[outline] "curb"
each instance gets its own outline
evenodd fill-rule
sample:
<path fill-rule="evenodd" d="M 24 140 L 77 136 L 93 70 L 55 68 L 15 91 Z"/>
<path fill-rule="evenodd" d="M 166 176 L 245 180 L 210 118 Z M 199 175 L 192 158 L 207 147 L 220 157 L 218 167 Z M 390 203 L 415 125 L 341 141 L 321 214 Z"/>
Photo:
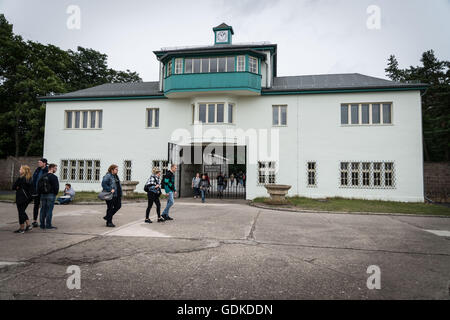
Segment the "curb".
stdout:
<path fill-rule="evenodd" d="M 396 213 L 390 213 L 368 212 L 361 212 L 339 211 L 322 211 L 318 210 L 298 209 L 290 207 L 282 208 L 284 207 L 272 207 L 258 203 L 250 202 L 249 205 L 254 207 L 268 210 L 283 211 L 303 213 L 313 213 L 336 214 L 342 214 L 363 215 L 367 215 L 390 216 L 397 216 L 420 217 L 428 217 L 441 218 L 445 218 L 449 219 L 450 216 L 442 215 L 422 215 L 418 214 Z"/>

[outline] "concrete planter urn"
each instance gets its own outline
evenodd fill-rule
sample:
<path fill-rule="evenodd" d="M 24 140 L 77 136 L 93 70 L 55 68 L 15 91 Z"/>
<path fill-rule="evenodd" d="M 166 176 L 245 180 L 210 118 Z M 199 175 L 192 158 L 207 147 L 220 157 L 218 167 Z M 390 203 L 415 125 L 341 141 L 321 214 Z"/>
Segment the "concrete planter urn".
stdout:
<path fill-rule="evenodd" d="M 266 201 L 270 204 L 286 204 L 288 203 L 285 197 L 286 197 L 288 191 L 291 187 L 292 186 L 288 185 L 270 184 L 266 184 L 265 187 L 267 190 L 270 196 L 270 200 Z"/>
<path fill-rule="evenodd" d="M 129 196 L 133 194 L 136 188 L 137 184 L 139 184 L 139 182 L 137 181 L 122 181 L 121 183 L 123 195 L 125 196 Z"/>

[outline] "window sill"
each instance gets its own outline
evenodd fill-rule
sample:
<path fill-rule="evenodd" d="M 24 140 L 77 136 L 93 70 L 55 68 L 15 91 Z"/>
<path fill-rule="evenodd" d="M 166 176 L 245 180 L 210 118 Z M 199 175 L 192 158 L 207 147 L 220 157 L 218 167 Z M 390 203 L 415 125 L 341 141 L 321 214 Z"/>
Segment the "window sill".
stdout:
<path fill-rule="evenodd" d="M 64 130 L 87 130 L 85 131 L 94 130 L 101 130 L 104 128 L 64 128 Z"/>
<path fill-rule="evenodd" d="M 394 126 L 394 124 L 340 124 L 341 127 L 366 127 L 371 126 L 375 127 L 384 126 Z"/>

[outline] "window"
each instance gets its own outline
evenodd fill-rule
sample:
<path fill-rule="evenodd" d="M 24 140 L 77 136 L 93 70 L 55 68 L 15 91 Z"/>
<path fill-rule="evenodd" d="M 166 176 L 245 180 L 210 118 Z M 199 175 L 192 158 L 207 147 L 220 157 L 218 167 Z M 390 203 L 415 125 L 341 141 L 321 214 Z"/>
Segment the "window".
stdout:
<path fill-rule="evenodd" d="M 132 161 L 130 160 L 125 160 L 124 163 L 124 178 L 123 176 L 124 181 L 131 181 L 132 177 Z"/>
<path fill-rule="evenodd" d="M 148 109 L 147 110 L 147 128 L 159 128 L 159 108 L 150 108 Z"/>
<path fill-rule="evenodd" d="M 77 182 L 100 182 L 100 160 L 71 160 L 65 159 L 61 161 L 61 166 L 60 177 L 61 181 L 70 182 L 68 181 Z"/>
<path fill-rule="evenodd" d="M 66 112 L 66 128 L 72 128 L 72 122 L 73 116 L 72 118 L 73 112 Z"/>
<path fill-rule="evenodd" d="M 182 58 L 178 58 L 176 59 L 175 60 L 175 74 L 182 74 L 183 70 L 183 60 Z"/>
<path fill-rule="evenodd" d="M 246 71 L 245 68 L 245 56 L 237 56 L 237 62 L 236 71 L 241 72 Z"/>
<path fill-rule="evenodd" d="M 380 122 L 380 104 L 372 104 L 372 123 L 375 124 L 379 124 Z"/>
<path fill-rule="evenodd" d="M 204 123 L 225 123 L 225 103 L 200 103 L 199 106 L 199 116 L 198 121 Z M 228 121 L 230 124 L 230 116 L 232 122 L 233 118 L 233 105 L 229 103 L 228 108 Z M 230 112 L 231 109 L 231 114 Z"/>
<path fill-rule="evenodd" d="M 352 183 L 351 181 L 352 186 L 359 186 L 359 164 L 358 162 L 354 162 L 352 163 L 351 164 L 351 171 Z"/>
<path fill-rule="evenodd" d="M 185 59 L 185 73 L 192 73 L 193 61 L 193 59 Z"/>
<path fill-rule="evenodd" d="M 386 124 L 390 124 L 391 122 L 391 104 L 383 104 L 383 123 Z"/>
<path fill-rule="evenodd" d="M 199 121 L 203 123 L 207 122 L 206 121 L 206 104 L 200 104 L 199 107 Z"/>
<path fill-rule="evenodd" d="M 350 119 L 350 124 L 355 125 L 387 124 L 392 124 L 392 103 L 363 103 L 359 104 L 341 104 L 341 124 L 348 125 Z"/>
<path fill-rule="evenodd" d="M 193 73 L 200 73 L 201 69 L 201 60 L 199 59 L 193 59 Z"/>
<path fill-rule="evenodd" d="M 208 104 L 208 115 L 207 120 L 208 118 L 208 123 L 214 123 L 215 121 L 215 106 L 217 105 L 213 104 Z"/>
<path fill-rule="evenodd" d="M 373 181 L 374 186 L 380 186 L 381 184 L 381 163 L 374 163 L 373 166 Z"/>
<path fill-rule="evenodd" d="M 65 112 L 66 121 L 65 122 L 65 129 L 102 129 L 102 110 L 85 110 L 81 111 L 77 110 L 76 111 L 69 110 Z"/>
<path fill-rule="evenodd" d="M 226 67 L 227 72 L 234 72 L 235 70 L 235 58 L 233 55 L 232 57 L 228 57 L 226 58 L 227 60 L 227 69 Z"/>
<path fill-rule="evenodd" d="M 221 123 L 225 122 L 224 121 L 224 104 L 217 104 L 217 113 L 216 122 Z"/>
<path fill-rule="evenodd" d="M 341 124 L 348 124 L 348 105 L 341 105 Z"/>
<path fill-rule="evenodd" d="M 218 59 L 218 72 L 226 72 L 226 63 L 227 61 L 225 57 L 221 57 L 219 58 Z"/>
<path fill-rule="evenodd" d="M 369 105 L 367 104 L 362 104 L 361 107 L 362 124 L 369 124 Z"/>
<path fill-rule="evenodd" d="M 257 59 L 253 57 L 249 57 L 249 71 L 252 73 L 256 73 L 257 75 L 258 71 L 258 61 Z"/>
<path fill-rule="evenodd" d="M 357 188 L 395 188 L 394 169 L 394 162 L 340 162 L 341 176 L 341 186 Z M 351 177 L 350 181 L 347 177 Z"/>
<path fill-rule="evenodd" d="M 88 111 L 83 111 L 83 128 L 87 128 L 88 126 Z"/>
<path fill-rule="evenodd" d="M 193 104 L 191 105 L 192 111 L 192 123 L 196 122 L 195 121 L 195 104 Z"/>
<path fill-rule="evenodd" d="M 166 160 L 153 160 L 152 163 L 152 168 L 159 168 L 161 171 L 161 176 L 162 176 L 167 173 L 167 171 L 170 169 L 168 168 L 169 162 Z"/>
<path fill-rule="evenodd" d="M 273 118 L 272 124 L 275 126 L 283 126 L 287 125 L 287 106 L 274 105 L 272 110 Z"/>
<path fill-rule="evenodd" d="M 341 176 L 340 174 L 341 180 L 341 186 L 347 186 L 348 184 L 348 163 L 346 162 L 342 162 L 340 167 L 341 171 Z"/>
<path fill-rule="evenodd" d="M 271 161 L 265 162 L 258 161 L 258 184 L 262 185 L 267 184 L 274 184 L 276 181 L 276 175 L 275 177 L 276 169 L 275 162 Z"/>
<path fill-rule="evenodd" d="M 75 128 L 80 128 L 80 111 L 76 111 L 75 114 Z"/>
<path fill-rule="evenodd" d="M 218 72 L 218 58 L 210 58 L 210 72 Z"/>
<path fill-rule="evenodd" d="M 362 163 L 362 182 L 363 186 L 369 186 L 370 184 L 370 163 L 364 162 L 366 163 Z"/>
<path fill-rule="evenodd" d="M 166 76 L 169 77 L 171 74 L 172 76 L 172 60 L 169 60 L 167 64 L 166 72 Z"/>
<path fill-rule="evenodd" d="M 311 187 L 312 186 L 316 186 L 316 162 L 307 162 L 307 167 L 308 183 L 307 185 Z"/>
<path fill-rule="evenodd" d="M 228 104 L 228 123 L 233 123 L 233 115 L 234 105 L 232 104 Z"/>
<path fill-rule="evenodd" d="M 209 58 L 205 58 L 201 59 L 201 72 L 204 73 L 209 73 Z"/>
<path fill-rule="evenodd" d="M 359 106 L 357 105 L 351 105 L 351 124 L 358 124 L 359 122 Z"/>
<path fill-rule="evenodd" d="M 389 162 L 388 163 L 384 163 L 385 169 L 385 185 L 388 186 L 392 186 L 393 184 L 393 163 Z"/>

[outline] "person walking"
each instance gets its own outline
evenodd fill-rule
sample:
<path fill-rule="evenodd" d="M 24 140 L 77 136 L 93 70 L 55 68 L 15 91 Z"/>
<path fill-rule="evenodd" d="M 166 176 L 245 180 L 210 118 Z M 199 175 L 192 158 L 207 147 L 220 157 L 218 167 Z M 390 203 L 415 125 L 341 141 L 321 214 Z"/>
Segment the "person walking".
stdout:
<path fill-rule="evenodd" d="M 37 219 L 38 219 L 40 204 L 40 196 L 37 191 L 37 185 L 39 180 L 44 174 L 48 173 L 47 159 L 43 158 L 41 158 L 38 162 L 38 166 L 35 170 L 33 174 L 32 180 L 33 192 L 34 205 L 33 212 L 33 221 L 32 226 L 34 227 L 38 227 Z"/>
<path fill-rule="evenodd" d="M 163 180 L 163 184 L 165 192 L 168 196 L 168 198 L 166 206 L 162 214 L 162 217 L 166 220 L 172 220 L 174 219 L 169 216 L 169 209 L 173 206 L 174 202 L 174 196 L 176 196 L 175 182 L 175 178 L 174 173 L 175 173 L 177 169 L 177 165 L 171 163 L 171 167 L 169 171 L 164 175 Z"/>
<path fill-rule="evenodd" d="M 200 173 L 196 173 L 196 175 L 192 180 L 192 189 L 193 187 L 194 198 L 198 198 L 200 196 L 200 192 L 199 185 L 201 179 L 200 177 Z"/>
<path fill-rule="evenodd" d="M 206 175 L 204 173 L 203 175 L 199 185 L 200 190 L 201 194 L 202 203 L 205 203 L 205 195 L 210 186 L 210 184 L 208 180 Z"/>
<path fill-rule="evenodd" d="M 113 196 L 111 200 L 106 200 L 107 207 L 106 216 L 102 218 L 106 221 L 106 227 L 115 227 L 112 221 L 114 215 L 121 207 L 122 188 L 121 185 L 120 180 L 117 174 L 118 172 L 118 166 L 114 164 L 110 165 L 106 174 L 102 180 L 102 185 L 103 191 L 108 192 L 112 192 Z"/>
<path fill-rule="evenodd" d="M 221 172 L 219 172 L 219 175 L 217 177 L 217 184 L 218 196 L 221 200 L 223 197 L 223 192 L 225 188 L 225 179 Z"/>
<path fill-rule="evenodd" d="M 41 177 L 38 182 L 38 192 L 40 196 L 41 205 L 40 216 L 40 229 L 56 229 L 58 228 L 52 225 L 52 214 L 56 197 L 59 191 L 59 181 L 56 175 L 54 174 L 57 170 L 57 164 L 50 164 L 48 167 L 48 172 Z"/>
<path fill-rule="evenodd" d="M 12 189 L 16 191 L 16 204 L 18 212 L 20 228 L 13 232 L 22 234 L 26 231 L 30 231 L 33 228 L 25 211 L 30 202 L 33 200 L 32 196 L 33 194 L 32 177 L 31 171 L 29 166 L 22 165 L 19 171 L 20 177 L 13 183 Z M 26 228 L 24 227 L 26 223 Z"/>
<path fill-rule="evenodd" d="M 153 203 L 155 203 L 158 217 L 157 222 L 164 222 L 164 218 L 161 218 L 160 210 L 161 206 L 159 198 L 161 194 L 161 184 L 160 180 L 161 170 L 158 168 L 153 168 L 152 174 L 146 183 L 145 189 L 147 190 L 148 205 L 146 210 L 146 214 L 145 223 L 152 223 L 149 216 Z"/>

